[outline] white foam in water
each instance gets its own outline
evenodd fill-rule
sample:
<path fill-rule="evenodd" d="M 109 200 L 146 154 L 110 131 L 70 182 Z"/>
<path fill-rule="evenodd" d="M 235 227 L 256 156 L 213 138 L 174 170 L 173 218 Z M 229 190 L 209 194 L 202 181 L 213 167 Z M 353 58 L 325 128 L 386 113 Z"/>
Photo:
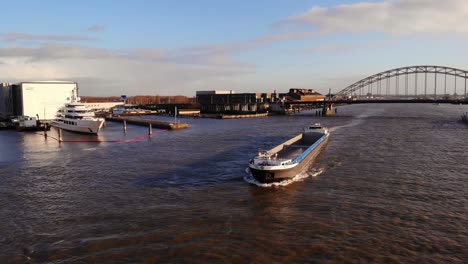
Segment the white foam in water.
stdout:
<path fill-rule="evenodd" d="M 94 151 L 97 149 L 95 148 L 85 148 L 82 150 L 87 151 Z"/>
<path fill-rule="evenodd" d="M 364 119 L 368 118 L 366 117 L 374 116 L 377 114 L 378 114 L 384 110 L 379 109 L 375 109 L 370 113 L 364 113 L 359 115 L 348 124 L 340 126 L 333 127 L 328 130 L 331 132 L 333 132 L 339 129 L 349 127 L 353 127 L 359 125 L 364 122 Z"/>
<path fill-rule="evenodd" d="M 245 181 L 251 184 L 258 185 L 256 186 L 263 187 L 264 187 L 286 186 L 294 182 L 302 181 L 304 179 L 310 176 L 315 177 L 323 173 L 323 169 L 314 170 L 310 172 L 304 172 L 297 175 L 291 179 L 279 182 L 269 183 L 261 183 L 256 180 L 250 172 L 249 168 L 245 168 L 247 169 L 245 171 L 247 175 L 244 178 Z"/>
<path fill-rule="evenodd" d="M 333 132 L 339 129 L 348 127 L 352 127 L 362 124 L 364 120 L 361 118 L 357 118 L 359 119 L 353 119 L 349 124 L 338 126 L 333 127 L 328 130 L 331 132 Z"/>

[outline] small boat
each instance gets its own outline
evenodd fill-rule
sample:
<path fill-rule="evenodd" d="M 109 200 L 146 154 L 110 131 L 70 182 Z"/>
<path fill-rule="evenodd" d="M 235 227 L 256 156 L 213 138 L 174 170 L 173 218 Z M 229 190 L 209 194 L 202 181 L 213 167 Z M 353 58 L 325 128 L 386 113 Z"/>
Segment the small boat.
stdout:
<path fill-rule="evenodd" d="M 88 134 L 98 134 L 104 123 L 105 119 L 96 117 L 94 111 L 89 108 L 85 105 L 80 102 L 80 98 L 76 96 L 76 91 L 74 90 L 71 97 L 70 102 L 65 104 L 65 106 L 60 108 L 56 115 L 56 119 L 51 122 L 52 126 L 63 129 L 69 131 Z"/>
<path fill-rule="evenodd" d="M 293 178 L 298 174 L 304 171 L 317 156 L 329 138 L 329 133 L 327 128 L 323 127 L 319 124 L 314 124 L 305 128 L 304 132 L 284 142 L 270 150 L 266 151 L 260 151 L 257 156 L 249 161 L 249 169 L 255 179 L 261 183 L 267 183 L 278 182 Z"/>
<path fill-rule="evenodd" d="M 36 117 L 23 116 L 19 116 L 12 119 L 11 122 L 18 132 L 19 131 L 38 131 L 49 130 L 50 128 L 47 123 L 40 122 Z"/>

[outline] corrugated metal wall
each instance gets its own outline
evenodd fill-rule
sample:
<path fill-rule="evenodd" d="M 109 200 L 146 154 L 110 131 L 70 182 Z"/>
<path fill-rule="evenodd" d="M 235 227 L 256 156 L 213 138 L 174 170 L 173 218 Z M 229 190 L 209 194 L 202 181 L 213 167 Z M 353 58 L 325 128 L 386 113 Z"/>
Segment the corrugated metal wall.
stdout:
<path fill-rule="evenodd" d="M 9 84 L 0 84 L 0 119 L 7 119 L 11 116 L 14 115 L 13 100 L 13 93 L 12 86 Z"/>

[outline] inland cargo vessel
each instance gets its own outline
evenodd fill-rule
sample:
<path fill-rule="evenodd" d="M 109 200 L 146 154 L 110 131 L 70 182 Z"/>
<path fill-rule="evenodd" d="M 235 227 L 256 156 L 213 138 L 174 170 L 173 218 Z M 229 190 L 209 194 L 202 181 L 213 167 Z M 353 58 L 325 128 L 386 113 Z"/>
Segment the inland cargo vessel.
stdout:
<path fill-rule="evenodd" d="M 304 132 L 284 142 L 270 150 L 266 151 L 260 151 L 257 156 L 249 161 L 249 168 L 252 175 L 259 183 L 267 183 L 278 182 L 294 178 L 298 174 L 302 172 L 307 168 L 320 152 L 328 140 L 329 136 L 329 132 L 327 128 L 323 127 L 319 124 L 315 124 L 305 127 Z"/>

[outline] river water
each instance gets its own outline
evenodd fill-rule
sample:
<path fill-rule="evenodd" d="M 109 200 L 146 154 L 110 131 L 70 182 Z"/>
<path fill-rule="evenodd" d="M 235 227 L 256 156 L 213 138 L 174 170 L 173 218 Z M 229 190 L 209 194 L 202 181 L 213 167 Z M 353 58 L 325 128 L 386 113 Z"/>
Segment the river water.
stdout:
<path fill-rule="evenodd" d="M 468 126 L 458 121 L 461 114 L 468 111 L 468 106 L 452 105 L 410 104 L 376 105 L 340 106 L 337 116 L 326 118 L 316 117 L 314 112 L 303 112 L 297 115 L 233 120 L 199 119 L 180 119 L 191 127 L 180 131 L 155 130 L 152 138 L 129 142 L 65 142 L 61 144 L 49 136 L 47 140 L 39 133 L 20 133 L 12 131 L 0 131 L 0 263 L 7 263 L 80 263 L 84 262 L 141 263 L 319 263 L 327 262 L 374 263 L 464 263 L 468 257 Z M 248 160 L 261 148 L 267 149 L 300 132 L 303 127 L 312 122 L 320 122 L 331 129 L 331 137 L 326 147 L 309 170 L 298 176 L 297 180 L 281 185 L 257 185 L 246 172 Z M 129 125 L 127 135 L 122 133 L 122 124 L 108 122 L 100 135 L 96 137 L 64 132 L 64 139 L 81 141 L 131 139 L 147 134 L 147 128 Z M 48 135 L 57 137 L 53 129 Z"/>

